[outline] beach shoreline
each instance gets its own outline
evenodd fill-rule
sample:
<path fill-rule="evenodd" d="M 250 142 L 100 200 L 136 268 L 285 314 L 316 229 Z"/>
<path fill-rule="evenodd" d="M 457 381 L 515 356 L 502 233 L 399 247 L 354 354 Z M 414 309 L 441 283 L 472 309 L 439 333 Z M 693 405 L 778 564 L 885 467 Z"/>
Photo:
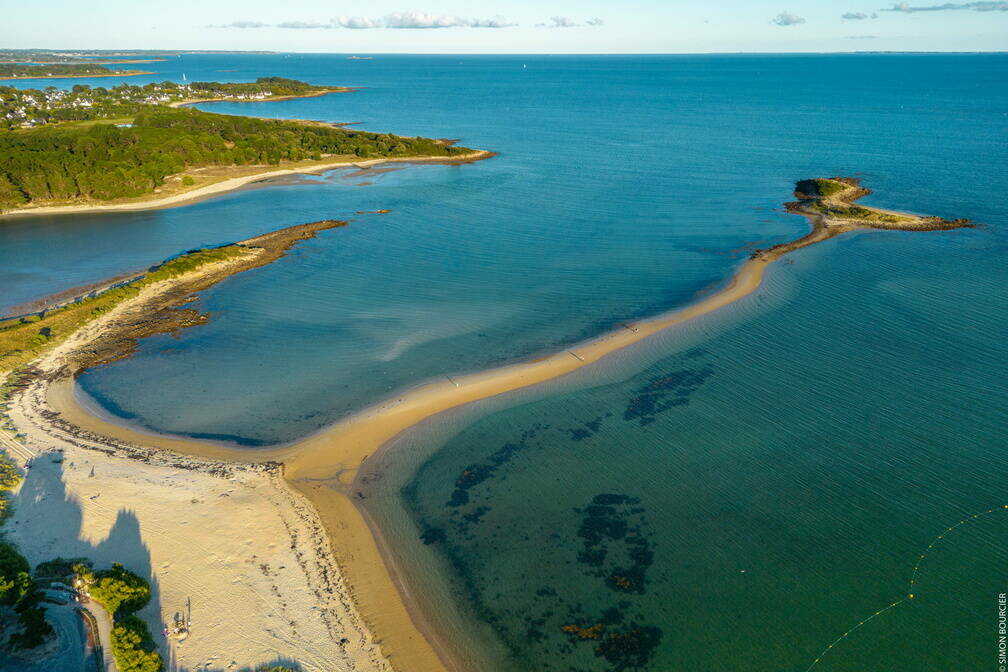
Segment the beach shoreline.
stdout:
<path fill-rule="evenodd" d="M 303 94 L 293 94 L 289 95 L 271 96 L 266 98 L 251 100 L 244 100 L 226 97 L 187 99 L 166 103 L 167 107 L 177 108 L 189 106 L 202 103 L 221 102 L 237 102 L 241 103 L 254 102 L 275 102 L 295 99 L 319 97 L 335 93 L 351 93 L 359 90 L 359 87 L 335 87 Z"/>
<path fill-rule="evenodd" d="M 876 228 L 926 231 L 954 228 L 967 225 L 869 208 L 869 212 L 899 219 L 879 227 L 860 220 L 830 218 L 802 200 L 787 207 L 789 211 L 807 218 L 812 231 L 794 240 L 754 252 L 717 291 L 674 311 L 635 322 L 545 356 L 469 374 L 434 380 L 412 387 L 288 445 L 259 449 L 240 449 L 212 443 L 140 432 L 93 415 L 75 399 L 73 378 L 36 375 L 32 384 L 38 387 L 27 408 L 22 407 L 23 395 L 14 399 L 20 414 L 33 413 L 71 433 L 78 431 L 89 437 L 106 437 L 145 452 L 167 450 L 192 456 L 244 463 L 282 463 L 285 481 L 312 505 L 329 537 L 330 547 L 350 587 L 351 594 L 367 627 L 379 638 L 383 652 L 400 672 L 455 672 L 466 668 L 451 657 L 449 648 L 413 601 L 383 538 L 362 506 L 366 487 L 359 477 L 363 465 L 403 432 L 432 417 L 460 406 L 560 378 L 658 333 L 720 309 L 748 296 L 761 286 L 766 269 L 784 255 L 851 231 Z M 864 194 L 851 192 L 849 202 L 839 199 L 830 203 L 849 203 Z M 398 660 L 409 660 L 409 667 L 399 667 Z"/>
<path fill-rule="evenodd" d="M 123 203 L 103 204 L 60 205 L 26 207 L 0 212 L 0 219 L 41 215 L 85 214 L 103 212 L 126 212 L 156 210 L 191 204 L 229 192 L 237 190 L 250 184 L 279 177 L 313 174 L 317 175 L 329 170 L 352 167 L 369 168 L 384 164 L 399 163 L 460 165 L 490 158 L 496 154 L 488 151 L 478 151 L 454 156 L 430 156 L 366 159 L 315 162 L 309 165 L 287 168 L 275 168 L 224 180 L 165 197 Z"/>

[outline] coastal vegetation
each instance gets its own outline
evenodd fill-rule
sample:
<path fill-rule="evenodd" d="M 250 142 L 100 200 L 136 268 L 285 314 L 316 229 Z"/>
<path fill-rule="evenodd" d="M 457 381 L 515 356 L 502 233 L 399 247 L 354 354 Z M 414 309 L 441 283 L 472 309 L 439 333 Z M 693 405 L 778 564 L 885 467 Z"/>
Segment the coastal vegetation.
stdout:
<path fill-rule="evenodd" d="M 223 97 L 239 97 L 260 96 L 265 97 L 308 96 L 331 91 L 348 91 L 347 87 L 333 87 L 312 85 L 302 81 L 275 76 L 257 78 L 255 82 L 247 83 L 193 82 L 188 85 L 188 92 L 195 93 L 194 98 L 225 96 Z"/>
<path fill-rule="evenodd" d="M 0 63 L 0 79 L 9 78 L 34 78 L 60 76 L 73 77 L 96 76 L 106 76 L 116 74 L 129 74 L 112 70 L 102 65 L 89 63 L 85 64 L 78 63 L 74 64 L 22 64 Z"/>
<path fill-rule="evenodd" d="M 349 91 L 347 87 L 318 86 L 292 79 L 277 77 L 262 77 L 253 82 L 240 83 L 198 82 L 183 84 L 166 81 L 141 85 L 123 84 L 111 88 L 77 85 L 69 89 L 50 87 L 43 89 L 24 89 L 0 85 L 0 128 L 12 129 L 37 127 L 42 125 L 75 121 L 109 120 L 127 118 L 152 106 L 211 100 L 260 101 L 296 96 L 312 96 L 326 93 Z M 101 67 L 88 63 L 87 68 Z M 114 70 L 106 73 L 120 74 Z"/>
<path fill-rule="evenodd" d="M 0 371 L 12 371 L 22 366 L 62 341 L 77 329 L 107 312 L 124 301 L 134 297 L 145 288 L 158 282 L 176 277 L 195 270 L 207 264 L 225 261 L 241 255 L 244 249 L 237 244 L 217 248 L 195 250 L 154 267 L 146 274 L 121 286 L 111 288 L 97 295 L 51 310 L 19 318 L 0 321 Z"/>
<path fill-rule="evenodd" d="M 337 156 L 353 159 L 440 156 L 448 158 L 471 151 L 431 139 L 352 131 L 333 126 L 215 114 L 189 109 L 149 107 L 136 114 L 131 125 L 98 124 L 86 126 L 55 126 L 12 132 L 0 132 L 0 153 L 6 158 L 0 169 L 0 210 L 47 202 L 107 201 L 150 194 L 169 177 L 190 169 L 212 166 L 272 165 Z"/>
<path fill-rule="evenodd" d="M 872 228 L 918 230 L 944 230 L 971 226 L 968 219 L 947 219 L 939 217 L 926 217 L 858 205 L 853 202 L 873 192 L 864 188 L 858 179 L 845 177 L 803 179 L 795 184 L 794 196 L 798 201 L 784 204 L 789 212 L 821 217 L 825 223 L 836 225 L 845 224 Z M 766 250 L 754 252 L 754 257 L 765 254 Z"/>
<path fill-rule="evenodd" d="M 0 642 L 0 646 L 10 649 L 32 649 L 43 643 L 53 632 L 51 625 L 45 620 L 45 609 L 41 606 L 42 593 L 32 575 L 30 565 L 13 544 L 0 541 L 0 622 L 4 611 L 13 611 L 17 625 L 5 641 Z"/>
<path fill-rule="evenodd" d="M 74 568 L 78 585 L 82 586 L 82 590 L 107 611 L 113 620 L 111 649 L 118 668 L 122 672 L 162 672 L 163 663 L 145 622 L 133 614 L 150 602 L 151 588 L 147 580 L 115 563 L 110 569 L 94 572 L 87 564 L 79 564 Z"/>
<path fill-rule="evenodd" d="M 811 204 L 807 206 L 831 218 L 893 224 L 899 222 L 899 217 L 893 214 L 856 205 L 840 205 L 820 202 Z"/>
<path fill-rule="evenodd" d="M 156 646 L 144 621 L 134 615 L 130 615 L 116 620 L 111 635 L 111 648 L 118 670 L 122 672 L 161 672 L 164 668 L 162 657 L 156 650 Z"/>
<path fill-rule="evenodd" d="M 796 183 L 796 196 L 800 198 L 814 199 L 817 198 L 833 198 L 847 191 L 852 187 L 858 187 L 857 183 L 837 177 L 839 178 L 816 178 L 801 180 Z"/>
<path fill-rule="evenodd" d="M 10 493 L 21 481 L 21 475 L 15 464 L 4 457 L 0 456 L 0 525 L 10 514 Z"/>
<path fill-rule="evenodd" d="M 124 568 L 121 564 L 116 563 L 109 569 L 93 573 L 87 566 L 78 566 L 77 576 L 87 588 L 88 593 L 94 601 L 102 605 L 111 616 L 123 615 L 137 611 L 149 602 L 151 595 L 151 587 L 147 581 Z"/>

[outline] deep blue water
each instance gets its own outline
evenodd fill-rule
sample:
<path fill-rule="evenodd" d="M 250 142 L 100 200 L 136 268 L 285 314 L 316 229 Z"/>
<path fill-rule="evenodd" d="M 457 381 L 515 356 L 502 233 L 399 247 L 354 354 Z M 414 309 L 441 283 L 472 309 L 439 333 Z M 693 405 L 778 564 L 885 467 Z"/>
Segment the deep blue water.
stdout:
<path fill-rule="evenodd" d="M 202 296 L 212 322 L 174 337 L 148 339 L 135 358 L 85 374 L 80 385 L 108 408 L 152 429 L 262 443 L 290 440 L 417 382 L 532 355 L 605 330 L 614 323 L 682 305 L 731 274 L 751 245 L 778 242 L 803 233 L 805 221 L 779 211 L 795 179 L 816 175 L 857 175 L 876 191 L 866 203 L 983 222 L 981 229 L 948 233 L 861 233 L 806 250 L 773 270 L 765 288 L 745 302 L 562 382 L 488 402 L 410 433 L 384 465 L 390 475 L 369 499 L 416 589 L 460 656 L 485 670 L 803 670 L 840 633 L 905 593 L 909 569 L 933 537 L 965 516 L 1007 503 L 1001 460 L 1006 424 L 1006 214 L 1000 196 L 1008 185 L 1008 55 L 924 55 L 592 57 L 384 57 L 354 62 L 338 56 L 191 56 L 151 66 L 172 78 L 237 80 L 272 74 L 367 88 L 358 93 L 278 103 L 203 105 L 225 113 L 361 122 L 364 129 L 454 138 L 501 155 L 476 165 L 411 167 L 365 179 L 342 174 L 243 191 L 182 208 L 147 213 L 14 220 L 0 224 L 0 307 L 139 267 L 196 245 L 222 243 L 299 222 L 389 207 L 306 243 L 273 265 L 229 279 Z M 916 600 L 877 617 L 823 658 L 818 670 L 974 670 L 993 663 L 995 596 L 1004 590 L 1006 516 L 992 514 L 966 526 L 927 557 Z M 592 640 L 562 629 L 599 626 Z"/>

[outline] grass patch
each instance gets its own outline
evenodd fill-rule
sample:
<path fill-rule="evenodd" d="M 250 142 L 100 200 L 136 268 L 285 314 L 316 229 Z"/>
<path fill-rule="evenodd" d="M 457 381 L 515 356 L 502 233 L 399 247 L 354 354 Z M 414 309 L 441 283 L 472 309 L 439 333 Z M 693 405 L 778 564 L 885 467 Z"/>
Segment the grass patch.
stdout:
<path fill-rule="evenodd" d="M 796 192 L 810 198 L 833 198 L 848 189 L 852 186 L 838 179 L 826 178 L 813 178 L 799 181 L 796 185 Z"/>
<path fill-rule="evenodd" d="M 124 301 L 134 297 L 146 287 L 158 282 L 183 275 L 205 265 L 236 258 L 246 251 L 241 245 L 229 245 L 217 248 L 194 250 L 152 268 L 147 274 L 124 285 L 107 290 L 95 296 L 83 299 L 59 308 L 20 318 L 0 321 L 0 371 L 12 370 L 24 365 L 57 345 L 78 329 L 111 310 Z"/>
<path fill-rule="evenodd" d="M 815 210 L 831 218 L 858 221 L 865 221 L 877 223 L 898 223 L 901 219 L 894 215 L 882 212 L 856 205 L 838 205 L 817 203 L 810 207 Z"/>

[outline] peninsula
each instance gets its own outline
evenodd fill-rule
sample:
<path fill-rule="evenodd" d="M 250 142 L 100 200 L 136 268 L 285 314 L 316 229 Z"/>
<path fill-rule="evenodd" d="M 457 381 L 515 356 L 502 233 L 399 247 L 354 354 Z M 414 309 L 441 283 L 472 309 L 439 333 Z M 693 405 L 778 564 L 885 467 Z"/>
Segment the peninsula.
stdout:
<path fill-rule="evenodd" d="M 254 468 L 283 475 L 269 487 L 290 488 L 294 502 L 310 502 L 306 519 L 310 529 L 324 529 L 329 541 L 311 551 L 318 557 L 332 558 L 341 575 L 327 575 L 329 590 L 353 595 L 354 602 L 343 614 L 361 614 L 369 634 L 360 636 L 368 655 L 378 655 L 373 632 L 380 638 L 380 658 L 369 658 L 373 666 L 351 669 L 388 669 L 389 662 L 399 671 L 421 672 L 450 669 L 446 648 L 395 583 L 393 561 L 367 523 L 366 510 L 359 508 L 367 489 L 366 473 L 371 461 L 394 437 L 425 419 L 461 405 L 545 382 L 591 365 L 618 350 L 744 299 L 760 286 L 767 268 L 784 255 L 851 231 L 873 229 L 913 231 L 947 230 L 971 226 L 967 220 L 947 220 L 857 205 L 855 201 L 869 193 L 856 179 L 821 178 L 799 181 L 787 211 L 806 217 L 812 231 L 792 241 L 754 252 L 719 291 L 681 309 L 634 323 L 545 357 L 417 386 L 291 445 L 254 452 L 178 437 L 153 435 L 114 424 L 83 408 L 74 394 L 73 378 L 86 368 L 130 354 L 137 337 L 201 324 L 207 317 L 184 306 L 196 292 L 231 275 L 279 257 L 293 242 L 339 224 L 328 221 L 294 227 L 230 246 L 193 252 L 155 268 L 144 278 L 52 311 L 0 323 L 0 371 L 8 371 L 7 420 L 30 446 L 58 446 L 67 456 L 82 460 L 94 453 L 151 464 L 178 463 L 195 470 Z M 307 570 L 309 584 L 318 585 L 318 574 Z M 129 478 L 120 468 L 117 479 Z M 292 537 L 292 549 L 302 542 Z"/>
<path fill-rule="evenodd" d="M 77 87 L 72 91 L 34 91 L 0 87 L 0 110 L 11 124 L 24 117 L 23 127 L 0 132 L 0 152 L 7 158 L 0 168 L 0 213 L 64 213 L 97 210 L 136 210 L 178 205 L 270 177 L 325 170 L 346 165 L 368 166 L 382 161 L 433 161 L 466 162 L 487 158 L 492 154 L 456 146 L 450 141 L 351 130 L 339 125 L 305 121 L 287 121 L 214 114 L 180 106 L 208 100 L 264 101 L 316 96 L 351 90 L 344 87 L 321 87 L 283 78 L 269 77 L 246 83 L 195 82 L 184 87 L 168 83 L 138 87 L 121 86 L 110 90 Z"/>
<path fill-rule="evenodd" d="M 78 63 L 68 64 L 16 64 L 0 63 L 0 80 L 20 79 L 65 78 L 122 77 L 154 73 L 140 70 L 113 70 L 96 63 L 82 64 Z"/>

